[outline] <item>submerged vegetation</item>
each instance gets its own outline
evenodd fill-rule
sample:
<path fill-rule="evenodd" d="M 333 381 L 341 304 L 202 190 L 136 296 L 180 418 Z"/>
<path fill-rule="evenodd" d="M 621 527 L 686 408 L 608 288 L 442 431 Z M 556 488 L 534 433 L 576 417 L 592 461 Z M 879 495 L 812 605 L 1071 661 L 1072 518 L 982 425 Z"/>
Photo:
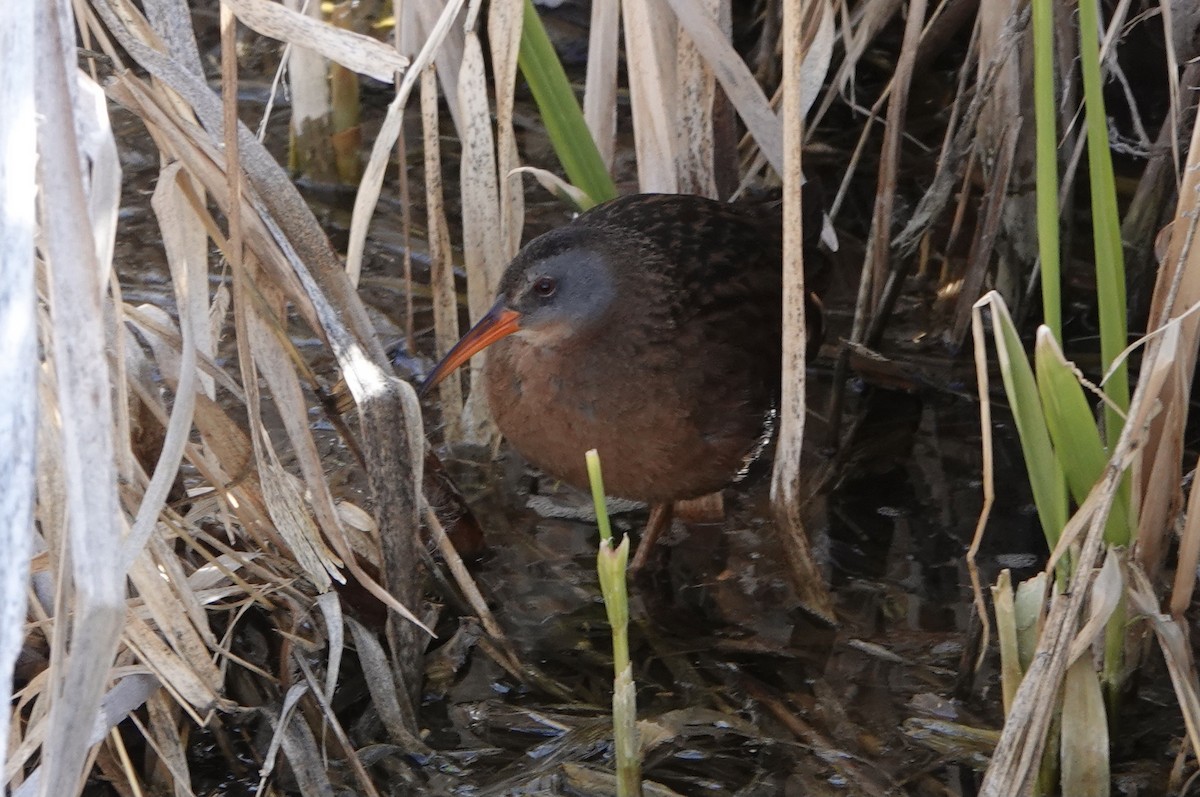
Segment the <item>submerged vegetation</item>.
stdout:
<path fill-rule="evenodd" d="M 5 557 L 1 557 L 0 687 L 11 709 L 0 742 L 6 788 L 15 795 L 529 793 L 761 794 L 1108 794 L 1118 774 L 1142 793 L 1182 793 L 1199 768 L 1200 692 L 1191 639 L 1200 544 L 1190 398 L 1200 334 L 1200 162 L 1198 14 L 1186 3 L 833 0 L 626 0 L 541 8 L 526 0 L 331 3 L 320 9 L 269 0 L 18 0 L 4 9 L 0 139 L 0 298 Z M 724 526 L 678 532 L 660 572 L 630 590 L 626 610 L 598 606 L 594 525 L 519 468 L 481 465 L 498 443 L 481 396 L 452 377 L 424 407 L 392 366 L 412 374 L 458 339 L 461 317 L 486 313 L 500 272 L 531 230 L 622 191 L 695 192 L 729 200 L 765 189 L 781 192 L 785 217 L 785 374 L 773 473 L 730 493 Z M 901 516 L 876 570 L 849 562 L 875 549 L 847 496 L 859 480 L 873 516 L 902 515 L 880 476 L 892 444 L 914 449 L 915 427 L 954 423 L 934 410 L 953 398 L 980 415 L 979 432 L 933 439 L 924 455 L 929 521 Z M 329 174 L 362 175 L 349 214 L 317 186 L 304 198 L 282 165 L 320 164 L 321 131 L 334 131 Z M 803 285 L 801 182 L 819 183 L 829 225 L 820 284 Z M 289 61 L 292 152 L 258 91 Z M 637 511 L 613 519 L 623 543 L 602 542 L 600 582 L 621 579 Z M 815 364 L 804 353 L 805 291 L 823 293 L 827 339 Z M 1029 525 L 1046 536 L 1019 565 L 989 552 Z M 932 628 L 911 616 L 959 607 L 974 617 Z M 924 522 L 945 524 L 945 538 L 901 542 Z M 970 495 L 952 494 L 959 456 Z M 391 240 L 405 277 L 389 277 Z"/>

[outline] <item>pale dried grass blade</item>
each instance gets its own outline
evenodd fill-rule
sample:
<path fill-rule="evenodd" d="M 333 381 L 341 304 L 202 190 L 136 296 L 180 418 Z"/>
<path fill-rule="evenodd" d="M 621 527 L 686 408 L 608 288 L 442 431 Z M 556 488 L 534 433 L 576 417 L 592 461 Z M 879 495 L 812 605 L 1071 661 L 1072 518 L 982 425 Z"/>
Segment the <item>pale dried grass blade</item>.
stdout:
<path fill-rule="evenodd" d="M 133 324 L 144 336 L 159 367 L 165 369 L 162 376 L 174 387 L 179 381 L 177 350 L 182 347 L 182 338 L 169 316 L 161 308 L 150 305 L 133 306 L 126 304 L 122 309 L 122 315 L 127 323 Z M 240 386 L 227 371 L 217 364 L 212 357 L 198 354 L 197 363 L 204 377 L 212 381 L 214 385 L 228 391 L 235 401 L 244 402 L 244 394 Z M 131 359 L 136 355 L 145 361 L 145 367 L 149 369 L 149 361 L 138 346 L 129 344 L 126 348 L 126 358 Z M 127 367 L 127 378 L 136 382 L 139 377 L 129 373 L 135 367 L 131 362 Z M 161 419 L 166 420 L 168 414 L 164 411 Z M 141 362 L 136 367 L 143 367 Z"/>
<path fill-rule="evenodd" d="M 1158 612 L 1159 603 L 1153 588 L 1139 568 L 1135 567 L 1130 570 L 1132 584 L 1129 595 L 1132 606 L 1151 621 L 1168 669 L 1185 724 L 1189 741 L 1193 750 L 1200 750 L 1200 689 L 1194 657 L 1186 628 L 1169 616 Z"/>
<path fill-rule="evenodd" d="M 391 0 L 395 17 L 398 21 L 397 31 L 398 47 L 401 53 L 410 55 L 423 50 L 428 40 L 441 31 L 441 22 L 449 5 L 463 6 L 458 0 L 422 0 L 416 3 L 409 0 Z M 431 64 L 436 64 L 437 74 L 445 97 L 457 97 L 458 75 L 463 56 L 464 42 L 463 30 L 457 26 L 448 29 L 432 60 L 426 61 L 419 66 L 409 66 L 419 72 Z M 448 108 L 456 130 L 462 130 L 462 124 L 456 102 L 447 102 Z"/>
<path fill-rule="evenodd" d="M 301 655 L 294 655 L 294 661 L 301 671 L 310 687 L 310 692 L 320 707 L 324 720 L 341 746 L 346 766 L 353 772 L 364 797 L 380 797 L 379 793 L 366 770 L 353 743 L 347 735 L 331 704 L 332 690 L 329 696 L 322 695 L 315 676 L 306 660 Z"/>
<path fill-rule="evenodd" d="M 277 327 L 255 312 L 249 322 L 256 358 L 262 375 L 270 389 L 302 474 L 309 498 L 308 502 L 318 527 L 331 539 L 341 537 L 340 524 L 332 495 L 308 421 L 307 406 L 296 372 L 287 353 Z M 337 571 L 341 564 L 325 546 L 318 533 L 309 543 L 311 550 L 320 556 L 323 568 L 333 578 L 344 584 L 344 577 Z M 273 306 L 274 318 L 283 318 L 285 304 L 274 288 L 264 286 L 261 293 Z M 319 587 L 327 588 L 328 580 L 315 581 Z"/>
<path fill-rule="evenodd" d="M 459 75 L 459 106 L 463 120 L 461 165 L 460 169 L 464 260 L 467 273 L 468 301 L 472 320 L 480 318 L 490 307 L 504 262 L 500 257 L 500 226 L 498 186 L 495 151 L 488 100 L 487 78 L 481 45 L 475 32 L 467 32 L 463 62 Z M 463 413 L 464 437 L 470 442 L 485 443 L 495 438 L 496 433 L 485 404 L 481 378 L 482 364 L 477 357 L 471 365 L 471 390 Z"/>
<path fill-rule="evenodd" d="M 352 618 L 346 617 L 346 623 L 349 627 L 368 688 L 372 696 L 372 704 L 384 726 L 395 743 L 399 744 L 414 752 L 428 751 L 427 746 L 416 737 L 410 730 L 416 723 L 412 705 L 404 691 L 397 688 L 393 670 L 379 641 L 373 634 Z"/>
<path fill-rule="evenodd" d="M 982 664 L 988 647 L 991 628 L 988 613 L 983 595 L 983 588 L 978 566 L 977 557 L 995 499 L 995 475 L 993 429 L 990 396 L 990 382 L 986 340 L 987 334 L 981 310 L 992 301 L 990 293 L 975 303 L 972 312 L 972 341 L 977 393 L 979 401 L 982 465 L 982 505 L 965 559 L 971 584 L 975 614 L 981 625 L 980 651 L 974 664 L 977 670 Z"/>
<path fill-rule="evenodd" d="M 1168 535 L 1179 501 L 1183 432 L 1188 413 L 1187 396 L 1194 375 L 1198 336 L 1198 319 L 1192 310 L 1200 300 L 1200 247 L 1196 246 L 1197 216 L 1200 211 L 1200 122 L 1194 125 L 1175 216 L 1168 230 L 1169 242 L 1156 282 L 1150 313 L 1151 324 L 1165 332 L 1150 339 L 1140 381 L 1154 378 L 1158 384 L 1152 393 L 1165 407 L 1165 412 L 1154 423 L 1147 450 L 1154 453 L 1148 467 L 1144 462 L 1140 482 L 1140 518 L 1136 555 L 1148 574 L 1157 574 L 1169 547 Z M 1171 602 L 1172 612 L 1182 612 L 1194 585 L 1195 568 L 1187 566 L 1184 556 L 1193 561 L 1197 555 L 1191 498 Z M 1151 519 L 1158 519 L 1155 526 L 1148 525 Z"/>
<path fill-rule="evenodd" d="M 143 736 L 154 751 L 162 765 L 174 780 L 174 793 L 179 797 L 191 797 L 193 793 L 191 787 L 192 781 L 180 726 L 181 709 L 172 702 L 166 691 L 159 690 L 146 702 L 147 718 L 144 727 L 135 713 L 131 718 L 142 731 Z M 160 788 L 166 789 L 170 784 L 160 783 Z"/>
<path fill-rule="evenodd" d="M 148 22 L 164 43 L 167 52 L 171 53 L 183 66 L 196 75 L 203 76 L 204 72 L 194 32 L 192 28 L 187 0 L 142 0 Z M 86 31 L 91 32 L 90 28 L 84 27 Z"/>
<path fill-rule="evenodd" d="M 210 319 L 210 313 L 216 309 L 209 303 L 208 260 L 208 239 L 203 221 L 193 208 L 189 198 L 195 195 L 196 190 L 189 175 L 172 165 L 164 169 L 159 181 L 168 180 L 172 185 L 162 201 L 163 210 L 154 209 L 163 232 L 168 264 L 171 270 L 181 325 L 191 330 L 191 344 L 198 354 L 211 362 L 216 354 L 216 339 L 218 335 Z M 209 398 L 214 397 L 214 377 L 202 371 L 197 377 L 201 388 Z"/>
<path fill-rule="evenodd" d="M 243 180 L 243 169 L 227 166 L 241 164 L 241 146 L 238 134 L 238 69 L 237 53 L 238 43 L 236 18 L 229 4 L 221 3 L 219 10 L 219 23 L 221 47 L 220 58 L 221 74 L 222 144 L 227 167 L 224 171 L 224 184 L 227 194 L 228 247 L 224 254 L 236 271 L 244 263 Z"/>
<path fill-rule="evenodd" d="M 113 670 L 112 675 L 120 680 L 104 695 L 99 712 L 95 715 L 92 723 L 77 720 L 77 724 L 83 727 L 88 746 L 100 743 L 116 725 L 125 719 L 135 710 L 145 703 L 153 693 L 160 689 L 159 681 L 153 676 L 142 672 L 128 673 L 127 668 Z M 36 794 L 47 794 L 52 792 L 40 791 L 46 766 L 44 762 L 17 788 L 12 791 L 12 797 L 32 797 Z M 25 741 L 42 742 L 42 728 L 36 728 L 27 736 Z M 14 774 L 10 771 L 6 772 L 6 782 L 11 782 Z"/>
<path fill-rule="evenodd" d="M 673 193 L 679 191 L 675 169 L 677 144 L 674 125 L 677 111 L 673 70 L 674 62 L 675 21 L 672 15 L 665 15 L 661 4 L 650 7 L 659 0 L 621 0 L 624 29 L 624 37 L 634 133 L 639 187 L 641 191 Z"/>
<path fill-rule="evenodd" d="M 1051 579 L 1047 571 L 1042 571 L 1018 585 L 1015 602 L 1015 610 L 1018 640 L 1019 661 L 1022 672 L 1028 669 L 1032 660 L 1041 632 L 1045 615 L 1046 598 Z"/>
<path fill-rule="evenodd" d="M 176 602 L 174 608 L 180 616 L 190 619 L 192 630 L 200 642 L 191 649 L 196 658 L 206 654 L 203 647 L 216 648 L 216 639 L 210 627 L 201 596 L 196 590 L 194 583 L 186 569 L 184 563 L 173 548 L 175 532 L 166 522 L 159 526 L 159 533 L 153 536 L 147 549 L 147 554 L 152 555 L 158 571 L 158 577 L 171 585 Z M 247 552 L 246 559 L 255 559 L 255 554 Z M 189 527 L 184 533 L 192 531 Z"/>
<path fill-rule="evenodd" d="M 290 42 L 284 56 L 292 103 L 290 119 L 291 141 L 294 156 L 306 173 L 315 173 L 326 178 L 332 169 L 328 149 L 317 144 L 316 139 L 326 146 L 331 132 L 331 100 L 329 63 L 319 51 L 308 46 L 307 40 L 301 38 L 298 43 Z M 283 9 L 273 3 L 267 4 L 283 13 L 306 13 L 313 24 L 332 29 L 340 33 L 345 31 L 322 22 L 321 4 L 312 0 L 286 0 Z M 247 18 L 239 17 L 253 29 Z M 384 47 L 395 56 L 395 50 Z"/>
<path fill-rule="evenodd" d="M 1181 382 L 1180 351 L 1181 319 L 1176 318 L 1155 333 L 1154 353 L 1143 362 L 1139 379 L 1145 383 L 1148 394 L 1159 397 L 1156 405 L 1146 405 L 1126 422 L 1149 429 L 1145 447 L 1135 467 L 1133 507 L 1138 518 L 1138 536 L 1134 540 L 1134 558 L 1148 574 L 1158 574 L 1170 545 L 1176 517 L 1182 504 L 1183 431 L 1188 409 L 1186 390 Z M 1180 576 L 1184 575 L 1183 550 L 1176 569 L 1176 588 L 1181 586 Z M 1195 568 L 1186 578 L 1194 581 Z"/>
<path fill-rule="evenodd" d="M 499 277 L 504 264 L 498 253 L 500 222 L 497 207 L 499 194 L 494 139 L 492 133 L 487 88 L 487 74 L 479 37 L 472 32 L 467 35 L 463 63 L 460 73 L 458 103 L 467 122 L 462 134 L 462 155 L 461 168 L 462 194 L 463 248 L 468 277 L 468 299 L 472 319 L 482 316 L 491 306 Z"/>
<path fill-rule="evenodd" d="M 398 74 L 403 72 L 409 67 L 409 60 L 394 49 L 371 37 L 331 25 L 267 0 L 223 0 L 234 12 L 240 21 L 260 34 L 313 51 L 356 72 L 386 83 L 392 83 Z"/>
<path fill-rule="evenodd" d="M 583 109 L 584 118 L 594 140 L 603 163 L 610 173 L 612 169 L 616 135 L 618 46 L 620 30 L 620 2 L 599 2 L 592 3 L 589 30 L 588 54 Z"/>
<path fill-rule="evenodd" d="M 281 412 L 285 425 L 296 422 L 295 412 L 306 423 L 306 408 L 297 406 L 285 375 L 287 359 L 273 334 L 260 317 L 260 308 L 255 299 L 259 287 L 254 284 L 257 259 L 250 255 L 231 262 L 234 280 L 238 359 L 247 396 L 246 406 L 250 428 L 250 438 L 262 490 L 262 498 L 275 528 L 287 543 L 300 566 L 321 592 L 328 589 L 337 571 L 299 489 L 282 465 L 262 419 L 262 401 L 259 388 L 259 362 L 263 368 L 262 375 L 273 392 L 280 391 Z"/>
<path fill-rule="evenodd" d="M 445 212 L 442 178 L 438 103 L 435 67 L 431 65 L 422 74 L 420 92 L 424 154 L 424 175 L 432 300 L 436 352 L 440 357 L 450 350 L 459 337 L 458 306 L 449 233 Z M 439 387 L 439 406 L 441 410 L 446 440 L 456 442 L 463 440 L 462 416 L 463 406 L 462 382 L 456 376 L 442 381 Z"/>
<path fill-rule="evenodd" d="M 134 614 L 129 614 L 122 640 L 141 662 L 169 691 L 197 725 L 203 725 L 202 715 L 215 708 L 230 708 L 229 703 L 221 697 L 211 684 L 207 682 L 165 643 L 159 633 Z"/>
<path fill-rule="evenodd" d="M 810 20 L 812 15 L 820 15 L 815 22 L 815 30 L 810 33 L 806 29 L 806 44 L 800 81 L 800 111 L 806 117 L 819 96 L 832 63 L 834 50 L 837 42 L 837 29 L 835 21 L 835 13 L 832 0 L 810 0 L 805 4 Z"/>
<path fill-rule="evenodd" d="M 713 114 L 716 95 L 716 79 L 691 38 L 681 25 L 677 47 L 677 78 L 680 97 L 679 144 L 676 167 L 680 191 L 717 198 L 717 189 L 714 171 L 714 139 Z M 722 0 L 705 0 L 695 6 L 694 13 L 718 17 Z"/>
<path fill-rule="evenodd" d="M 1200 563 L 1200 481 L 1194 480 L 1189 494 L 1183 529 L 1180 539 L 1175 576 L 1171 592 L 1170 611 L 1173 617 L 1182 618 L 1191 603 L 1197 579 L 1197 568 Z"/>
<path fill-rule="evenodd" d="M 1200 208 L 1200 119 L 1194 124 L 1176 212 L 1171 226 L 1170 241 L 1155 289 L 1150 316 L 1153 326 L 1164 326 L 1169 318 L 1181 315 L 1185 310 L 1200 301 L 1200 247 L 1196 245 L 1197 213 Z M 1180 345 L 1182 352 L 1195 352 L 1200 320 L 1192 316 L 1181 331 Z M 1185 384 L 1190 384 L 1195 365 L 1194 358 L 1184 357 L 1179 363 L 1181 378 Z"/>
<path fill-rule="evenodd" d="M 1062 797 L 1106 797 L 1110 793 L 1108 720 L 1099 677 L 1089 657 L 1079 657 L 1067 670 L 1063 687 L 1062 712 L 1062 727 L 1060 750 Z"/>
<path fill-rule="evenodd" d="M 297 717 L 297 705 L 309 690 L 306 684 L 299 683 L 292 686 L 286 695 L 278 717 L 268 711 L 264 712 L 272 724 L 274 731 L 269 754 L 263 765 L 257 794 L 263 795 L 267 778 L 275 768 L 275 760 L 280 749 L 284 752 L 302 797 L 331 797 L 335 792 L 329 779 L 325 758 L 308 725 Z"/>
<path fill-rule="evenodd" d="M 90 167 L 84 174 L 88 210 L 98 263 L 112 264 L 121 194 L 121 169 L 115 140 L 108 115 L 107 100 L 102 89 L 92 80 L 79 71 L 76 76 L 78 84 L 77 98 L 80 105 L 76 120 L 79 149 Z M 99 287 L 102 296 L 106 288 L 106 282 L 102 281 Z"/>
<path fill-rule="evenodd" d="M 327 638 L 328 656 L 324 686 L 324 699 L 331 702 L 338 682 L 342 657 L 344 652 L 344 617 L 342 611 L 340 596 L 335 592 L 328 592 L 316 597 L 316 603 L 324 618 Z"/>
<path fill-rule="evenodd" d="M 61 588 L 56 606 L 50 668 L 53 697 L 42 755 L 46 794 L 75 794 L 91 744 L 89 724 L 78 721 L 97 712 L 124 618 L 124 580 L 119 551 L 123 531 L 116 491 L 115 448 L 111 433 L 114 421 L 102 299 L 111 263 L 97 261 L 101 243 L 92 224 L 79 224 L 77 220 L 93 218 L 88 192 L 91 182 L 76 133 L 78 123 L 94 132 L 108 127 L 107 115 L 82 121 L 98 110 L 94 102 L 80 101 L 76 80 L 73 19 L 68 2 L 56 1 L 37 5 L 35 42 L 40 66 L 36 74 L 42 240 L 49 276 L 51 315 L 54 327 L 52 355 L 56 375 L 62 437 L 66 503 L 66 540 L 71 568 L 59 573 L 74 589 Z M 87 154 L 100 159 L 108 148 L 103 146 Z M 71 642 L 69 656 L 66 641 L 69 622 Z"/>
<path fill-rule="evenodd" d="M 688 34 L 725 91 L 764 156 L 776 172 L 782 175 L 785 169 L 782 125 L 750 69 L 736 52 L 715 19 L 707 15 L 696 13 L 688 0 L 666 0 L 674 10 L 680 25 Z M 802 52 L 797 55 L 806 68 L 810 67 Z M 800 92 L 802 84 L 797 80 L 795 90 Z M 790 4 L 785 9 L 801 12 Z"/>
<path fill-rule="evenodd" d="M 1091 586 L 1088 601 L 1088 618 L 1072 642 L 1067 657 L 1073 661 L 1082 658 L 1088 658 L 1090 668 L 1090 658 L 1084 655 L 1103 634 L 1108 621 L 1120 602 L 1124 591 L 1124 583 L 1119 555 L 1110 550 L 1105 557 L 1104 563 Z"/>
<path fill-rule="evenodd" d="M 524 0 L 493 0 L 489 7 L 488 28 L 492 59 L 493 81 L 495 91 L 500 220 L 501 254 L 506 261 L 514 257 L 520 246 L 524 221 L 524 204 L 523 183 L 517 169 L 520 163 L 513 123 L 513 116 L 518 68 L 517 63 L 522 31 Z"/>
<path fill-rule="evenodd" d="M 1178 136 L 1173 133 L 1179 129 L 1179 120 L 1181 116 L 1180 82 L 1173 77 L 1179 74 L 1179 51 L 1182 45 L 1185 51 L 1194 50 L 1187 44 L 1194 44 L 1195 32 L 1200 24 L 1200 12 L 1194 4 L 1175 0 L 1161 0 L 1159 6 L 1162 13 L 1167 72 L 1170 77 L 1167 82 L 1169 97 L 1169 113 L 1166 126 L 1172 133 L 1169 137 L 1171 153 L 1171 164 L 1178 183 L 1179 167 L 1181 161 Z M 1186 52 L 1185 61 L 1194 56 L 1194 52 Z M 1176 20 L 1176 14 L 1180 15 L 1181 19 Z M 1193 41 L 1189 41 L 1190 30 Z"/>
<path fill-rule="evenodd" d="M 176 477 L 191 430 L 199 371 L 197 367 L 197 351 L 193 338 L 196 328 L 208 328 L 203 314 L 197 316 L 192 312 L 197 309 L 189 296 L 189 290 L 196 286 L 188 274 L 188 256 L 196 256 L 195 235 L 198 231 L 204 241 L 204 233 L 177 189 L 176 179 L 180 167 L 176 164 L 166 167 L 161 174 L 151 202 L 158 217 L 168 262 L 176 261 L 174 269 L 185 278 L 174 280 L 180 312 L 193 323 L 185 323 L 180 333 L 181 349 L 178 365 L 178 389 L 159 457 L 130 533 L 123 543 L 123 555 L 126 569 L 133 562 L 150 537 Z"/>
<path fill-rule="evenodd" d="M 1014 594 L 1010 569 L 1005 568 L 1000 574 L 996 583 L 991 589 L 1001 664 L 1000 670 L 1003 705 L 1006 715 L 1011 708 L 1015 694 L 1020 684 L 1023 672 L 1020 661 Z"/>
<path fill-rule="evenodd" d="M 784 538 L 793 586 L 799 597 L 809 609 L 829 622 L 836 622 L 832 600 L 810 544 L 803 524 L 800 464 L 806 413 L 806 335 L 802 191 L 803 180 L 802 151 L 804 120 L 799 110 L 800 93 L 797 81 L 803 57 L 803 34 L 800 9 L 796 3 L 784 8 L 784 107 L 786 146 L 783 150 L 783 248 L 784 260 L 782 365 L 783 369 L 783 389 L 780 397 L 778 445 L 772 474 L 771 491 L 772 512 Z"/>
<path fill-rule="evenodd" d="M 1159 386 L 1155 391 L 1160 398 L 1163 411 L 1149 421 L 1151 431 L 1143 454 L 1136 464 L 1135 477 L 1131 482 L 1131 505 L 1137 513 L 1137 527 L 1133 545 L 1134 556 L 1147 573 L 1155 576 L 1161 571 L 1170 545 L 1174 520 L 1184 502 L 1182 487 L 1184 452 L 1184 419 L 1188 411 L 1187 390 L 1173 364 L 1179 341 L 1179 324 L 1172 321 L 1161 344 L 1162 356 L 1155 358 L 1154 367 L 1157 372 L 1152 377 Z M 1180 551 L 1172 600 L 1182 584 L 1180 577 L 1191 578 L 1184 567 L 1184 558 L 1188 556 L 1185 533 L 1183 546 Z"/>
<path fill-rule="evenodd" d="M 208 642 L 216 643 L 205 623 L 203 636 L 193 623 L 189 612 L 184 611 L 177 593 L 189 590 L 187 582 L 176 582 L 165 579 L 159 563 L 146 555 L 138 558 L 131 569 L 130 576 L 146 613 L 175 653 L 186 663 L 198 680 L 202 681 L 214 695 L 221 691 L 223 678 L 209 655 Z"/>
<path fill-rule="evenodd" d="M 381 126 L 362 176 L 359 191 L 355 199 L 345 266 L 353 284 L 357 285 L 360 277 L 367 229 L 380 195 L 384 175 L 403 123 L 403 112 L 412 89 L 424 68 L 433 61 L 450 31 L 453 22 L 464 5 L 464 0 L 449 0 L 418 54 L 406 70 Z M 427 3 L 414 3 L 409 5 L 427 9 Z"/>
<path fill-rule="evenodd" d="M 275 527 L 286 542 L 296 561 L 320 591 L 330 589 L 332 577 L 344 581 L 331 554 L 321 541 L 319 529 L 307 510 L 307 505 L 298 484 L 283 467 L 274 448 L 267 439 L 267 432 L 259 422 L 256 434 L 262 445 L 258 468 L 262 480 L 263 496 Z"/>
<path fill-rule="evenodd" d="M 587 194 L 582 190 L 571 184 L 553 172 L 535 167 L 525 166 L 515 170 L 523 174 L 529 174 L 535 178 L 541 187 L 565 203 L 581 210 L 589 200 Z"/>
<path fill-rule="evenodd" d="M 831 106 L 840 98 L 848 96 L 851 102 L 856 102 L 853 81 L 857 73 L 857 65 L 874 41 L 886 28 L 903 5 L 903 0 L 869 0 L 853 9 L 853 21 L 846 12 L 846 4 L 842 4 L 843 20 L 841 27 L 841 36 L 845 53 L 843 60 L 812 120 L 814 126 L 820 121 Z"/>
<path fill-rule="evenodd" d="M 19 0 L 6 8 L 4 25 L 0 25 L 0 52 L 4 52 L 5 66 L 0 71 L 0 104 L 7 112 L 0 129 L 0 217 L 0 303 L 0 383 L 6 387 L 0 399 L 0 439 L 7 441 L 0 449 L 0 480 L 5 486 L 0 492 L 0 561 L 0 705 L 11 706 L 13 666 L 23 646 L 27 583 L 32 545 L 34 507 L 38 356 L 34 248 L 36 193 L 36 118 L 34 104 L 34 0 Z M 10 723 L 7 716 L 0 719 L 0 773 L 6 770 Z"/>

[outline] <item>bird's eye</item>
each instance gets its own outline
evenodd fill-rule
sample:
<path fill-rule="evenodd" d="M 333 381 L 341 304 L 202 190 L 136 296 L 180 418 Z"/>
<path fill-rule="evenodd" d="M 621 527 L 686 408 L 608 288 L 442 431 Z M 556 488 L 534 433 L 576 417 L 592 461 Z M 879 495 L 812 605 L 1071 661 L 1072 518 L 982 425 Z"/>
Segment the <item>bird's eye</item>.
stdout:
<path fill-rule="evenodd" d="M 532 289 L 535 295 L 541 298 L 548 298 L 554 295 L 557 289 L 557 282 L 554 278 L 547 276 L 542 276 L 535 280 L 532 286 Z"/>

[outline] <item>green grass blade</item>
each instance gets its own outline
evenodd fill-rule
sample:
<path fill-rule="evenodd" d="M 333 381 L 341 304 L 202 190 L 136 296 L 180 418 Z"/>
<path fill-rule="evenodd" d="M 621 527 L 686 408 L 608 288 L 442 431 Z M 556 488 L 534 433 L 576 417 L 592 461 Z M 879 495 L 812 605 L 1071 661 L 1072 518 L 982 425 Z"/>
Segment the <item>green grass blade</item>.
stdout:
<path fill-rule="evenodd" d="M 617 196 L 616 188 L 603 163 L 568 80 L 531 0 L 525 0 L 523 28 L 518 58 L 518 65 L 528 84 L 539 109 L 553 147 L 571 183 L 583 190 L 594 204 Z"/>
<path fill-rule="evenodd" d="M 1036 170 L 1037 222 L 1044 322 L 1058 340 L 1062 341 L 1061 318 L 1061 293 L 1057 145 L 1054 75 L 1053 0 L 1033 0 L 1032 7 L 1034 70 L 1034 97 L 1036 128 Z"/>
<path fill-rule="evenodd" d="M 1094 2 L 1080 2 L 1078 6 L 1081 65 L 1084 88 L 1093 234 L 1095 253 L 1102 364 L 1106 372 L 1126 346 L 1126 295 L 1124 266 L 1119 219 L 1100 68 L 1097 8 Z M 1127 369 L 1123 363 L 1106 384 L 1106 391 L 1115 404 L 1124 411 L 1130 405 Z M 1123 422 L 1118 413 L 1106 408 L 1106 438 L 1110 448 L 1117 442 Z"/>
<path fill-rule="evenodd" d="M 1052 446 L 1034 374 L 1006 306 L 998 294 L 994 294 L 991 302 L 993 335 L 1001 374 L 1021 443 L 1030 484 L 1041 523 L 1051 549 L 1055 547 L 1068 517 L 1067 488 L 1065 478 Z"/>
<path fill-rule="evenodd" d="M 1035 348 L 1036 378 L 1048 430 L 1071 494 L 1076 502 L 1081 504 L 1095 485 L 1101 480 L 1109 458 L 1093 416 L 1092 409 L 1074 368 L 1065 358 L 1050 330 L 1044 326 L 1039 328 Z M 1110 544 L 1127 545 L 1130 537 L 1129 510 L 1129 487 L 1126 479 L 1120 486 L 1107 521 L 1105 536 Z"/>

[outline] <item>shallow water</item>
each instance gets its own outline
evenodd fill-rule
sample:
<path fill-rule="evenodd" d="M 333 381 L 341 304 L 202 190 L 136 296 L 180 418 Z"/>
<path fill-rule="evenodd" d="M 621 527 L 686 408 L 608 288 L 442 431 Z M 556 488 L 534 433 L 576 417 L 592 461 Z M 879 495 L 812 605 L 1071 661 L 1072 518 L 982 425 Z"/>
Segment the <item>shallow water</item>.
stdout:
<path fill-rule="evenodd" d="M 645 776 L 681 794 L 970 794 L 986 748 L 958 739 L 941 749 L 917 740 L 924 722 L 942 721 L 993 729 L 1000 725 L 994 655 L 974 671 L 978 635 L 965 559 L 982 500 L 979 420 L 969 367 L 903 331 L 921 326 L 920 301 L 903 308 L 887 350 L 906 372 L 923 374 L 900 391 L 869 374 L 853 373 L 841 452 L 830 451 L 824 420 L 836 341 L 848 325 L 849 280 L 843 277 L 826 298 L 830 333 L 810 375 L 808 482 L 825 485 L 810 504 L 807 522 L 833 592 L 839 625 L 831 629 L 814 620 L 795 597 L 767 505 L 768 458 L 754 467 L 746 481 L 726 491 L 727 520 L 718 524 L 675 524 L 633 592 L 632 654 L 643 734 L 655 740 L 646 756 Z M 434 756 L 417 760 L 385 745 L 357 665 L 348 660 L 338 692 L 338 707 L 378 782 L 403 793 L 495 794 L 608 794 L 611 663 L 607 623 L 595 576 L 596 528 L 589 519 L 562 517 L 589 504 L 525 469 L 518 456 L 504 450 L 496 463 L 477 452 L 442 452 L 487 535 L 488 550 L 472 572 L 521 658 L 561 686 L 566 694 L 554 696 L 512 678 L 470 640 L 427 686 L 420 718 Z M 174 308 L 147 196 L 158 164 L 137 124 L 117 116 L 127 183 L 117 259 L 126 300 Z M 997 500 L 978 561 L 987 584 L 1006 566 L 1020 579 L 1036 571 L 1046 551 L 1030 501 L 1021 456 L 1008 420 L 996 413 Z M 402 237 L 396 215 L 384 212 L 373 227 L 362 291 L 382 340 L 398 344 L 403 337 Z M 1151 794 L 1170 758 L 1157 753 L 1178 731 L 1175 714 L 1165 723 L 1154 662 L 1131 717 L 1140 718 L 1119 776 L 1129 794 Z M 220 753 L 199 733 L 195 751 L 198 792 L 248 794 L 256 784 L 254 756 L 241 749 L 248 775 L 232 777 Z M 431 364 L 428 308 L 417 301 L 417 351 L 398 355 L 398 372 L 411 377 Z M 332 191 L 313 200 L 334 241 L 343 240 L 346 194 Z M 550 203 L 532 204 L 531 230 L 554 226 L 565 214 Z M 639 534 L 647 513 L 637 509 L 616 515 L 617 532 Z M 328 357 L 300 331 L 298 344 L 320 369 L 330 367 Z M 361 503 L 361 479 L 349 473 L 336 487 Z M 443 640 L 466 628 L 446 611 L 439 628 Z M 353 778 L 334 760 L 333 779 L 349 788 Z M 249 725 L 239 737 L 249 751 L 260 745 Z M 422 254 L 413 252 L 418 280 L 425 270 Z M 330 462 L 347 461 L 346 451 L 330 450 Z"/>

